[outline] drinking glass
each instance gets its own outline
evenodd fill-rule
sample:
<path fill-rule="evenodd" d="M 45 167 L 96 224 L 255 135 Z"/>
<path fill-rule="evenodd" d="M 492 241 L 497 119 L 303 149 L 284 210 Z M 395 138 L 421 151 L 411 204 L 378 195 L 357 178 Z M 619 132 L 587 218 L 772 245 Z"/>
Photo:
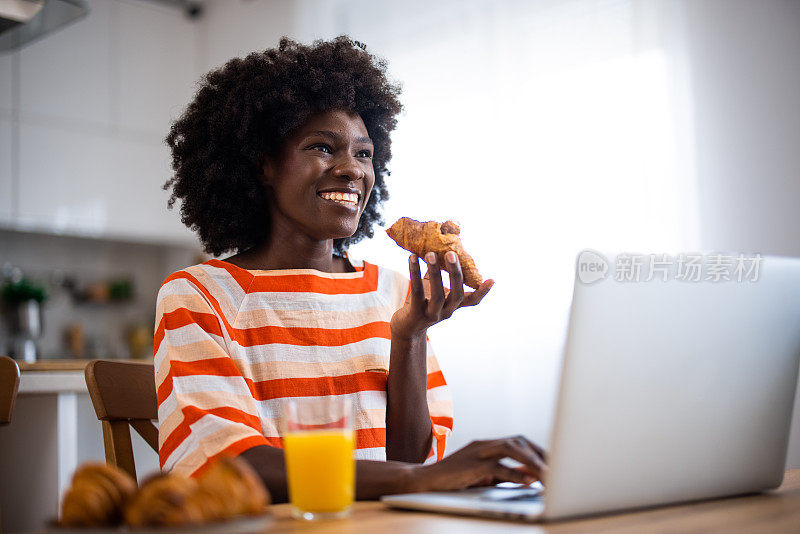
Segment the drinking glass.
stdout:
<path fill-rule="evenodd" d="M 293 516 L 305 520 L 314 520 L 347 517 L 354 499 L 355 483 L 354 437 L 352 405 L 350 398 L 336 397 L 316 397 L 305 399 L 290 399 L 284 402 L 283 438 L 289 495 Z"/>

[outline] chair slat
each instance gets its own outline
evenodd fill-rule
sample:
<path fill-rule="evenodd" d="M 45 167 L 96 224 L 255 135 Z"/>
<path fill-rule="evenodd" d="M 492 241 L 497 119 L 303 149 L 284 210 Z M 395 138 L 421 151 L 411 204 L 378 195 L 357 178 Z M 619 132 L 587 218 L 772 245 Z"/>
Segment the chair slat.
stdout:
<path fill-rule="evenodd" d="M 8 424 L 11 422 L 14 406 L 19 385 L 20 373 L 17 363 L 12 359 L 4 356 L 0 356 L 0 425 Z"/>
<path fill-rule="evenodd" d="M 136 480 L 136 472 L 131 439 L 129 427 L 127 421 L 101 421 L 102 426 L 106 461 L 108 464 L 116 466 L 126 471 Z"/>

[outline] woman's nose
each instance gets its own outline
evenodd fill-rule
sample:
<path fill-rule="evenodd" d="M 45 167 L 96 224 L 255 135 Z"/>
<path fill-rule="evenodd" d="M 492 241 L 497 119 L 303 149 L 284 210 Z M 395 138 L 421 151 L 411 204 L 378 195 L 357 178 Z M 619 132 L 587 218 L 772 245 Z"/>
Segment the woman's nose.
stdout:
<path fill-rule="evenodd" d="M 352 180 L 362 180 L 365 176 L 365 172 L 356 158 L 348 155 L 343 157 L 338 161 L 333 170 L 334 177 Z"/>

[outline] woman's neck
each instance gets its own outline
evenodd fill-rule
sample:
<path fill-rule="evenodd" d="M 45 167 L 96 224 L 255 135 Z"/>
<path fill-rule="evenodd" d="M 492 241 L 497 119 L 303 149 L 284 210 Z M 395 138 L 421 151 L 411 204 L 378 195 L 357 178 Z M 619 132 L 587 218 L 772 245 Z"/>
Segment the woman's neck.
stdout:
<path fill-rule="evenodd" d="M 354 270 L 348 261 L 344 258 L 333 255 L 333 240 L 318 242 L 300 239 L 271 239 L 266 242 L 224 260 L 246 269 L 266 270 L 301 269 L 314 269 L 322 272 L 337 273 L 350 272 Z"/>
<path fill-rule="evenodd" d="M 233 264 L 247 269 L 264 270 L 311 269 L 329 273 L 338 273 L 351 272 L 355 270 L 347 260 L 333 255 L 333 239 L 320 240 L 312 237 L 296 223 L 288 218 L 271 202 L 270 211 L 270 227 L 269 238 L 257 245 L 226 260 Z"/>

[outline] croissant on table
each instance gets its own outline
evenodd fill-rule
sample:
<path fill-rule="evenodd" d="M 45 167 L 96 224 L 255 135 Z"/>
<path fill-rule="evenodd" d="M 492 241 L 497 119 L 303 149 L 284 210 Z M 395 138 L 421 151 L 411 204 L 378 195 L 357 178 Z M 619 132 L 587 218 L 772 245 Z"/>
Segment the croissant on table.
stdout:
<path fill-rule="evenodd" d="M 270 501 L 269 494 L 258 476 L 245 461 L 231 457 L 222 457 L 213 464 L 197 480 L 170 474 L 158 475 L 144 483 L 140 491 L 126 510 L 126 522 L 131 526 L 171 526 L 200 524 L 223 520 L 243 515 L 253 515 L 263 513 Z"/>
<path fill-rule="evenodd" d="M 202 504 L 207 513 L 209 519 L 223 519 L 239 515 L 252 515 L 262 513 L 270 502 L 270 496 L 257 474 L 246 462 L 232 457 L 222 457 L 207 470 L 199 479 L 199 490 L 194 496 L 194 501 Z"/>
<path fill-rule="evenodd" d="M 134 527 L 155 526 L 172 526 L 204 523 L 203 511 L 192 505 L 190 500 L 192 495 L 198 491 L 198 483 L 195 479 L 169 474 L 157 474 L 144 482 L 139 492 L 125 510 L 125 520 L 127 524 Z"/>
<path fill-rule="evenodd" d="M 231 457 L 222 457 L 209 466 L 205 472 L 197 478 L 189 478 L 174 474 L 161 473 L 147 479 L 139 489 L 132 477 L 118 468 L 103 464 L 87 464 L 77 471 L 62 504 L 60 525 L 66 527 L 117 526 L 123 520 L 132 527 L 179 526 L 196 525 L 229 519 L 244 515 L 254 515 L 263 513 L 270 501 L 270 496 L 257 474 L 245 461 Z"/>
<path fill-rule="evenodd" d="M 134 479 L 126 472 L 116 467 L 101 463 L 89 463 L 84 465 L 74 473 L 71 485 L 63 498 L 60 525 L 68 527 L 87 527 L 117 525 L 122 521 L 125 507 L 135 494 L 138 488 Z"/>
<path fill-rule="evenodd" d="M 434 221 L 422 222 L 404 217 L 394 223 L 386 232 L 399 246 L 420 257 L 424 257 L 426 253 L 433 252 L 437 254 L 438 261 L 443 265 L 445 252 L 452 251 L 457 254 L 461 267 L 465 284 L 475 290 L 479 287 L 483 279 L 477 268 L 473 259 L 464 249 L 459 236 L 461 227 L 454 221 L 448 221 L 441 223 Z"/>

